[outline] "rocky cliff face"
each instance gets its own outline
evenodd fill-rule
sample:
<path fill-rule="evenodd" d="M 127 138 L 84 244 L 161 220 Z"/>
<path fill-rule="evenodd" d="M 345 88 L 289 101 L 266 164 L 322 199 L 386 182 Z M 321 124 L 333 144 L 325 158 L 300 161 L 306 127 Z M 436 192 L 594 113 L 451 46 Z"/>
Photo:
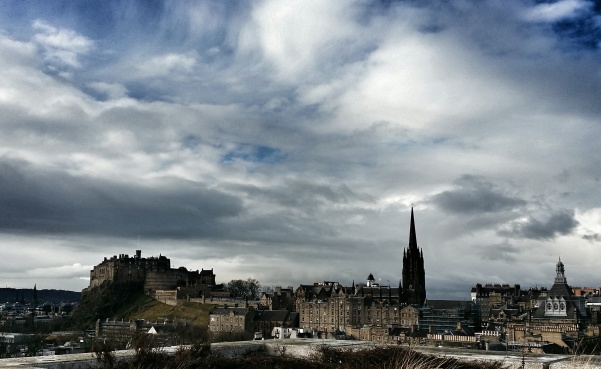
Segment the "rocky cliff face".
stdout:
<path fill-rule="evenodd" d="M 105 319 L 109 318 L 114 319 L 114 315 L 125 306 L 132 303 L 143 296 L 143 283 L 120 283 L 118 284 L 106 281 L 95 288 L 86 290 L 83 292 L 79 303 L 74 311 L 70 315 L 69 320 L 72 326 L 84 328 L 93 328 L 98 319 Z"/>

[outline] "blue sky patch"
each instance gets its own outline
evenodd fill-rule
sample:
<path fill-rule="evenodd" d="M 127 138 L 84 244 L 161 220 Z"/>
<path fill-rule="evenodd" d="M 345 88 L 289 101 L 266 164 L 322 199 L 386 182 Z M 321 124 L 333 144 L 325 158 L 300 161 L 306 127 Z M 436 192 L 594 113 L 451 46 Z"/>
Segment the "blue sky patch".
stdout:
<path fill-rule="evenodd" d="M 286 160 L 287 155 L 280 150 L 279 149 L 261 145 L 257 146 L 253 145 L 243 144 L 236 149 L 229 152 L 223 157 L 222 162 L 232 162 L 237 160 L 241 160 L 251 162 L 269 164 L 276 164 Z"/>

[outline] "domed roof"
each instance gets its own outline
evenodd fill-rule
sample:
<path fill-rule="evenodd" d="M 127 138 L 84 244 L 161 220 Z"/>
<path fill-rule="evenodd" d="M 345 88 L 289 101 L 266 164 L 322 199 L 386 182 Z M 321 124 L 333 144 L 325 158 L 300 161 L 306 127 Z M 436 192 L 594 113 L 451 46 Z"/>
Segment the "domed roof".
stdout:
<path fill-rule="evenodd" d="M 374 281 L 375 279 L 372 273 L 370 273 L 367 279 L 369 281 Z"/>

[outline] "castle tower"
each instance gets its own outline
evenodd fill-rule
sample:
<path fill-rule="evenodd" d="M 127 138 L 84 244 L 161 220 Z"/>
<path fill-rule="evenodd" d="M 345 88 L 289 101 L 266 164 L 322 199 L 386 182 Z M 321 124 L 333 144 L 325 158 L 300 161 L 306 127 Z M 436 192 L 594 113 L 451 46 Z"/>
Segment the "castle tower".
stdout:
<path fill-rule="evenodd" d="M 409 245 L 404 251 L 403 256 L 402 286 L 405 302 L 409 304 L 422 305 L 426 299 L 425 276 L 423 253 L 417 246 L 413 208 L 411 210 Z"/>

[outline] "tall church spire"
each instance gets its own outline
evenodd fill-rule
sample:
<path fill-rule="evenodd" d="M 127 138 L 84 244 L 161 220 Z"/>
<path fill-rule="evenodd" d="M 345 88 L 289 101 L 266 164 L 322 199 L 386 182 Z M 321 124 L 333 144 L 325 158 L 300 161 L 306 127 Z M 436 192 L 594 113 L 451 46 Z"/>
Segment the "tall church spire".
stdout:
<path fill-rule="evenodd" d="M 411 254 L 415 254 L 418 252 L 416 235 L 415 226 L 413 207 L 411 209 L 410 227 L 409 242 L 409 249 Z"/>
<path fill-rule="evenodd" d="M 423 304 L 426 298 L 425 279 L 425 270 L 424 265 L 423 252 L 418 248 L 415 227 L 414 213 L 412 206 L 411 211 L 409 238 L 409 243 L 408 248 L 404 249 L 403 256 L 402 285 L 404 301 L 409 304 L 418 305 Z"/>

